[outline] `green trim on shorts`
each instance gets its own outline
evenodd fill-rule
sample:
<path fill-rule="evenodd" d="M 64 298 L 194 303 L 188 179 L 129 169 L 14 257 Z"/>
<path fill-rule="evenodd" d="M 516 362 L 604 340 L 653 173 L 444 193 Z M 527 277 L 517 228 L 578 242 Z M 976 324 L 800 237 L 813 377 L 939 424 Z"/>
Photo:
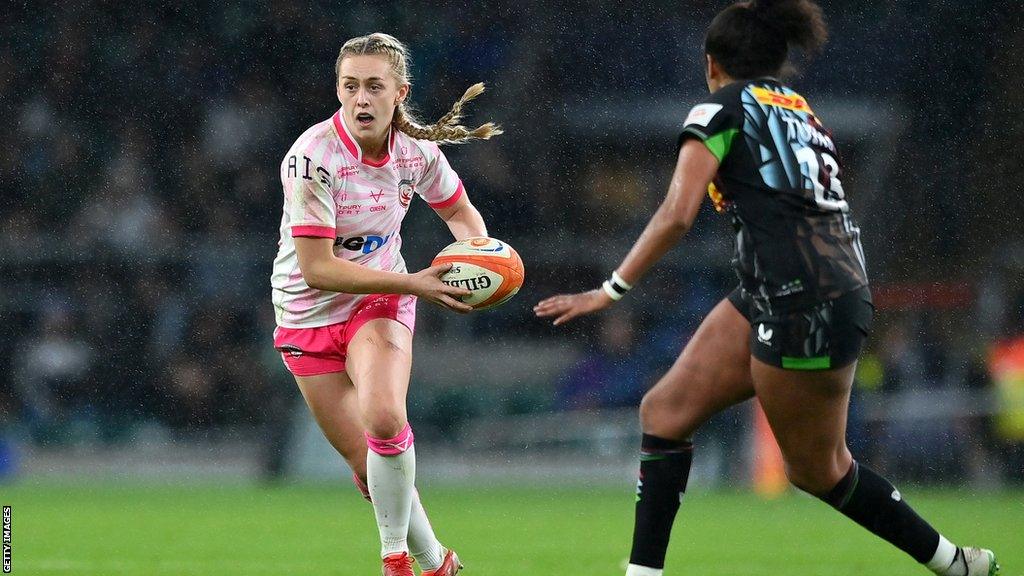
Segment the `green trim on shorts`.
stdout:
<path fill-rule="evenodd" d="M 831 366 L 831 357 L 829 356 L 806 358 L 787 357 L 782 356 L 782 368 L 792 370 L 814 370 L 829 369 Z"/>

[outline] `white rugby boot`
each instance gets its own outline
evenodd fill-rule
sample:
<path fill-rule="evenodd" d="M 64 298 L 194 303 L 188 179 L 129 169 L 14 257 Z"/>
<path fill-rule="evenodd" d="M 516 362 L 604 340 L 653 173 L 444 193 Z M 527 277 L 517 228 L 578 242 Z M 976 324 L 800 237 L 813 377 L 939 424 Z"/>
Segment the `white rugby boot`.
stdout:
<path fill-rule="evenodd" d="M 996 561 L 994 553 L 990 550 L 976 547 L 960 547 L 957 552 L 951 565 L 944 570 L 935 572 L 941 576 L 995 576 L 1000 571 L 1000 566 Z"/>
<path fill-rule="evenodd" d="M 967 576 L 994 576 L 999 572 L 1000 567 L 996 560 L 994 553 L 990 550 L 976 547 L 962 547 L 963 556 L 963 560 L 967 568 Z"/>

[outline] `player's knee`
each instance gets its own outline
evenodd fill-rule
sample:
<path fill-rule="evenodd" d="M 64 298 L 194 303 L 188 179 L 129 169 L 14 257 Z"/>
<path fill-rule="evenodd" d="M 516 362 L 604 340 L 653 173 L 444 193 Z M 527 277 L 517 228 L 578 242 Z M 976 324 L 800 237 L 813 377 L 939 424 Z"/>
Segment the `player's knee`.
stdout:
<path fill-rule="evenodd" d="M 404 410 L 399 407 L 385 406 L 376 406 L 364 411 L 363 416 L 364 425 L 368 434 L 376 438 L 391 438 L 399 434 L 407 424 L 406 414 Z"/>
<path fill-rule="evenodd" d="M 414 436 L 410 425 L 406 422 L 399 432 L 393 436 L 376 436 L 370 432 L 365 433 L 368 449 L 371 451 L 382 456 L 395 456 L 403 453 L 407 451 L 412 447 L 414 440 Z"/>
<path fill-rule="evenodd" d="M 655 388 L 646 394 L 641 401 L 639 413 L 642 430 L 646 433 L 665 438 L 674 439 L 681 439 L 690 437 L 693 433 L 696 426 L 692 417 L 692 412 L 685 402 L 672 401 L 668 395 L 660 393 L 659 389 Z"/>
<path fill-rule="evenodd" d="M 640 402 L 639 415 L 642 428 L 645 432 L 657 435 L 662 435 L 672 427 L 669 421 L 670 412 L 667 408 L 666 403 L 666 399 L 656 389 L 652 389 L 645 394 Z"/>
<path fill-rule="evenodd" d="M 639 408 L 639 416 L 641 423 L 645 430 L 647 426 L 652 420 L 656 419 L 659 408 L 656 397 L 650 390 L 642 397 Z"/>
<path fill-rule="evenodd" d="M 849 466 L 848 462 L 845 468 L 836 458 L 807 458 L 805 459 L 786 459 L 786 474 L 792 484 L 796 487 L 814 496 L 822 496 L 829 493 L 842 479 Z"/>

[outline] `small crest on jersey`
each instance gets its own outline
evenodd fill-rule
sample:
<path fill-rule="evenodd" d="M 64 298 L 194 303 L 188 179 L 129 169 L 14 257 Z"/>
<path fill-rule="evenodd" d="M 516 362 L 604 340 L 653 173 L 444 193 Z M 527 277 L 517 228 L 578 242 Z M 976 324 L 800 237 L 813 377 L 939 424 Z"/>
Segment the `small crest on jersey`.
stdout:
<path fill-rule="evenodd" d="M 724 107 L 720 104 L 706 103 L 700 104 L 692 108 L 685 121 L 683 126 L 696 125 L 707 127 L 709 123 L 720 110 Z"/>
<path fill-rule="evenodd" d="M 336 177 L 341 178 L 357 175 L 359 171 L 357 166 L 345 165 L 337 168 L 336 173 Z"/>
<path fill-rule="evenodd" d="M 413 180 L 407 179 L 402 179 L 399 183 L 399 202 L 403 208 L 408 208 L 412 199 L 415 189 L 415 184 Z"/>

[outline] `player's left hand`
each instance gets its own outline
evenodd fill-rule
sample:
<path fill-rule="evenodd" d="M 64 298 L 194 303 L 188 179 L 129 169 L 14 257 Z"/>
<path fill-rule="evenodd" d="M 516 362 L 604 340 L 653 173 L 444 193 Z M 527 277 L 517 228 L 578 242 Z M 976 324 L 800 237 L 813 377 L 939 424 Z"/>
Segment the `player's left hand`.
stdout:
<path fill-rule="evenodd" d="M 563 324 L 577 317 L 607 308 L 614 301 L 600 288 L 581 293 L 557 295 L 543 300 L 533 307 L 536 317 L 556 317 L 552 324 L 556 326 Z"/>

